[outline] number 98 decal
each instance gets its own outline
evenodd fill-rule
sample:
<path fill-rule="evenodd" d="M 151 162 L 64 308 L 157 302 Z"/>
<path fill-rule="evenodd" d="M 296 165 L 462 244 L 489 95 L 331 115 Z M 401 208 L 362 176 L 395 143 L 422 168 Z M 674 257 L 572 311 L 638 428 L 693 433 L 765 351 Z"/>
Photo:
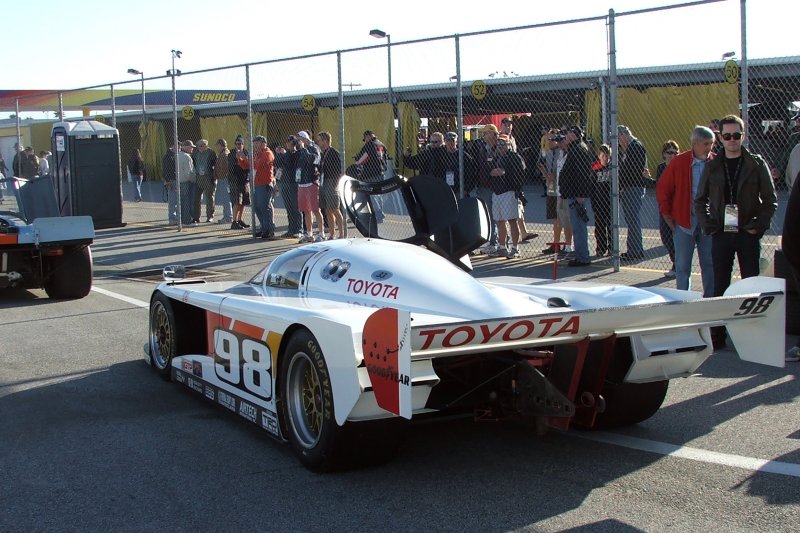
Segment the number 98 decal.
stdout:
<path fill-rule="evenodd" d="M 267 346 L 250 338 L 240 337 L 229 331 L 218 329 L 214 331 L 214 343 L 216 356 L 214 366 L 217 376 L 221 379 L 257 396 L 268 400 L 272 400 L 271 352 Z"/>
<path fill-rule="evenodd" d="M 734 316 L 755 315 L 765 313 L 774 300 L 774 296 L 765 296 L 760 298 L 746 298 L 741 304 L 738 312 L 734 314 Z"/>

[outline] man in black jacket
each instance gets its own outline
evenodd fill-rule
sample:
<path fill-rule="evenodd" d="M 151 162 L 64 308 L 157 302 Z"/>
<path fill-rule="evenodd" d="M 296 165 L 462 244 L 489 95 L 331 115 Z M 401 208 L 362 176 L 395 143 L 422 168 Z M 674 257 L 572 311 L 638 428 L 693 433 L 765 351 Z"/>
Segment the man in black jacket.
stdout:
<path fill-rule="evenodd" d="M 619 145 L 625 149 L 621 157 L 619 169 L 619 176 L 620 196 L 623 214 L 627 226 L 626 253 L 619 254 L 622 261 L 637 261 L 644 258 L 644 252 L 641 221 L 641 211 L 645 194 L 645 184 L 647 179 L 644 175 L 644 171 L 647 166 L 647 157 L 645 147 L 631 132 L 627 126 L 619 125 L 618 130 Z"/>
<path fill-rule="evenodd" d="M 760 240 L 765 231 L 770 228 L 771 219 L 777 208 L 777 199 L 772 178 L 765 162 L 760 156 L 752 154 L 742 146 L 744 135 L 742 118 L 729 114 L 720 121 L 720 130 L 724 151 L 705 165 L 694 201 L 694 210 L 699 224 L 705 234 L 712 236 L 712 255 L 714 275 L 714 296 L 722 296 L 730 285 L 734 256 L 738 259 L 741 277 L 745 278 L 760 275 Z M 716 348 L 726 345 L 724 328 L 712 328 L 712 339 Z"/>
<path fill-rule="evenodd" d="M 800 178 L 800 173 L 794 179 L 789 199 L 786 208 L 785 217 L 783 225 L 782 244 L 783 253 L 786 260 L 791 266 L 792 273 L 796 285 L 800 286 Z M 800 340 L 799 338 L 797 344 L 788 350 L 785 357 L 786 362 L 800 362 Z"/>
<path fill-rule="evenodd" d="M 592 160 L 587 147 L 583 140 L 583 132 L 579 126 L 571 126 L 567 129 L 565 140 L 569 143 L 566 158 L 559 177 L 559 186 L 561 197 L 567 201 L 569 208 L 573 236 L 575 256 L 567 265 L 577 267 L 590 265 L 588 241 L 588 224 L 589 218 L 587 209 L 590 205 L 589 199 L 593 185 Z"/>
<path fill-rule="evenodd" d="M 520 257 L 518 247 L 520 236 L 517 220 L 521 214 L 521 208 L 520 199 L 525 168 L 524 162 L 518 154 L 510 150 L 508 135 L 500 134 L 495 145 L 497 150 L 493 168 L 489 173 L 489 185 L 492 191 L 492 216 L 497 224 L 498 232 L 498 245 L 495 251 L 488 253 L 492 257 L 499 257 L 503 256 L 509 259 Z M 505 246 L 507 239 L 507 221 L 510 228 L 511 240 L 511 247 L 507 250 Z"/>

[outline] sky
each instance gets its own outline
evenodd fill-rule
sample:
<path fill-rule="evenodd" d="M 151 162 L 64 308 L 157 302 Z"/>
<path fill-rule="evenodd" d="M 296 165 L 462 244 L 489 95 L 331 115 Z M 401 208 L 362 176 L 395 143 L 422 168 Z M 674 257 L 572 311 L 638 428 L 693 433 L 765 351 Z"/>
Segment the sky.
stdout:
<path fill-rule="evenodd" d="M 116 88 L 138 89 L 140 79 L 126 73 L 130 67 L 144 72 L 146 78 L 163 75 L 171 68 L 173 48 L 183 52 L 175 67 L 186 73 L 226 65 L 237 65 L 361 47 L 376 47 L 386 42 L 368 35 L 374 27 L 391 34 L 393 86 L 444 83 L 456 73 L 454 39 L 403 46 L 403 41 L 606 15 L 611 7 L 619 14 L 644 8 L 685 3 L 677 0 L 572 0 L 568 2 L 547 2 L 540 0 L 508 0 L 504 2 L 461 0 L 442 2 L 411 0 L 366 3 L 349 0 L 282 3 L 248 0 L 226 2 L 198 0 L 170 4 L 161 0 L 122 2 L 118 0 L 29 0 L 16 17 L 4 17 L 4 74 L 0 80 L 0 89 L 71 89 L 114 83 Z M 727 0 L 717 3 L 636 16 L 619 16 L 616 26 L 618 68 L 722 61 L 722 54 L 731 50 L 741 57 L 740 0 Z M 463 80 L 605 69 L 607 62 L 605 25 L 603 21 L 459 39 Z M 285 96 L 337 91 L 337 57 L 333 55 L 322 58 L 260 65 L 250 69 L 251 88 L 255 97 Z M 793 10 L 794 0 L 747 0 L 748 58 L 800 55 L 800 43 L 786 13 Z M 387 86 L 387 55 L 384 47 L 355 53 L 342 53 L 342 83 L 353 90 Z M 199 75 L 185 75 L 178 79 L 178 89 L 244 89 L 246 84 L 244 68 Z M 147 89 L 169 89 L 169 79 L 146 81 Z"/>

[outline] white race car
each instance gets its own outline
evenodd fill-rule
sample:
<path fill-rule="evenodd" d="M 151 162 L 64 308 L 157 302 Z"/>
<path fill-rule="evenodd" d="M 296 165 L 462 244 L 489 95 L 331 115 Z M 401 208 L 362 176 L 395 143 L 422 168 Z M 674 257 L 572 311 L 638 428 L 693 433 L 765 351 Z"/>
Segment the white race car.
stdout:
<path fill-rule="evenodd" d="M 733 283 L 724 297 L 703 299 L 695 292 L 522 278 L 474 278 L 469 271 L 468 251 L 484 242 L 489 224 L 484 205 L 477 199 L 457 199 L 430 180 L 397 178 L 370 185 L 343 176 L 340 191 L 352 221 L 367 238 L 332 240 L 298 247 L 279 256 L 247 282 L 210 282 L 182 279 L 176 266 L 165 269 L 166 280 L 155 289 L 150 303 L 150 338 L 146 358 L 165 379 L 177 381 L 290 443 L 305 467 L 322 471 L 389 459 L 394 454 L 403 419 L 467 413 L 483 419 L 516 418 L 534 421 L 535 426 L 605 428 L 637 423 L 651 417 L 664 401 L 669 379 L 689 376 L 713 353 L 709 327 L 725 325 L 741 359 L 783 367 L 784 311 L 783 279 L 759 277 Z M 412 236 L 400 243 L 374 237 L 382 226 L 410 219 Z M 403 213 L 394 213 L 386 193 L 402 195 Z M 383 196 L 383 223 L 377 223 L 378 196 Z"/>

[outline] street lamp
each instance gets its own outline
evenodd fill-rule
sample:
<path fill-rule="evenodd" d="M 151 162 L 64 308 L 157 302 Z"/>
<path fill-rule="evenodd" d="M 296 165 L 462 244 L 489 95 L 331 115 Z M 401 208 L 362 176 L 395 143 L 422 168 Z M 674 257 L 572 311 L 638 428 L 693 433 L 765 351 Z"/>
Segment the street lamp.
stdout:
<path fill-rule="evenodd" d="M 388 74 L 388 95 L 389 101 L 392 106 L 393 116 L 393 127 L 395 130 L 395 165 L 398 161 L 399 131 L 399 123 L 397 128 L 394 123 L 397 122 L 398 117 L 397 108 L 393 97 L 392 76 L 391 49 L 391 35 L 379 29 L 372 29 L 369 33 L 370 36 L 381 39 L 387 39 L 387 52 Z"/>
<path fill-rule="evenodd" d="M 144 76 L 143 72 L 133 68 L 128 68 L 127 72 L 132 75 L 137 75 L 141 76 L 142 115 L 142 122 L 146 122 L 146 110 L 145 95 Z"/>
<path fill-rule="evenodd" d="M 189 209 L 182 206 L 181 197 L 181 184 L 179 178 L 179 160 L 178 153 L 179 149 L 177 118 L 177 98 L 175 76 L 180 75 L 180 71 L 176 71 L 175 66 L 175 58 L 181 58 L 182 51 L 174 49 L 171 50 L 172 62 L 172 68 L 167 74 L 171 77 L 173 121 L 173 136 L 175 155 L 175 181 L 177 200 L 176 216 L 178 221 L 178 230 L 182 230 L 182 215 L 183 209 Z M 171 212 L 168 216 L 172 216 Z"/>
<path fill-rule="evenodd" d="M 722 55 L 722 60 L 730 59 L 731 58 L 735 57 L 736 53 L 734 51 L 730 51 L 723 54 Z"/>

